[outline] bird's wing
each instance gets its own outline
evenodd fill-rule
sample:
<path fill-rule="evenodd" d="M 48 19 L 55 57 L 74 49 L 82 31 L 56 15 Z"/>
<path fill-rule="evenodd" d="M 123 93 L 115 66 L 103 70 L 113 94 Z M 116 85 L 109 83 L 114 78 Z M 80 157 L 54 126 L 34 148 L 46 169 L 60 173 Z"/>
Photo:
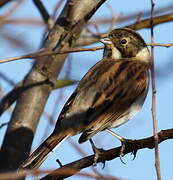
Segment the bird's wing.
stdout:
<path fill-rule="evenodd" d="M 59 117 L 59 121 L 57 124 L 57 128 L 66 129 L 70 127 L 75 129 L 75 126 L 79 126 L 79 132 L 88 129 L 92 129 L 92 126 L 96 123 L 104 122 L 104 120 L 109 119 L 109 116 L 114 116 L 115 120 L 121 116 L 125 112 L 129 105 L 128 103 L 132 103 L 148 86 L 146 78 L 148 75 L 148 65 L 142 62 L 135 60 L 121 60 L 117 61 L 111 60 L 102 60 L 92 67 L 80 82 L 76 90 L 69 99 L 65 105 Z"/>
<path fill-rule="evenodd" d="M 129 60 L 125 61 L 119 61 L 115 63 L 112 67 L 113 69 L 108 72 L 108 76 L 102 80 L 103 84 L 100 89 L 100 97 L 94 102 L 93 107 L 89 109 L 87 118 L 89 117 L 87 121 L 88 125 L 86 130 L 84 131 L 79 140 L 80 143 L 84 142 L 98 132 L 111 127 L 116 127 L 124 123 L 135 115 L 142 106 L 148 90 L 148 86 L 149 78 L 148 70 L 150 66 L 148 64 L 135 60 Z M 131 104 L 136 109 L 130 109 L 132 108 Z"/>

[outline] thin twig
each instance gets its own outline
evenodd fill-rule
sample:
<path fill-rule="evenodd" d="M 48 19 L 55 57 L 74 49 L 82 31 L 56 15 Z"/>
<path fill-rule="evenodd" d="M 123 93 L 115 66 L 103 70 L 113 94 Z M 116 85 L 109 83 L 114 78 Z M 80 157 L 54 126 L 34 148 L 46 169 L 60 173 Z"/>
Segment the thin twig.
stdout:
<path fill-rule="evenodd" d="M 1 102 L 3 98 L 6 94 L 6 93 L 1 90 L 0 91 L 0 100 L 1 98 L 0 105 L 0 117 L 2 113 L 1 112 L 1 107 L 2 109 Z M 13 107 L 9 107 L 7 112 L 11 114 L 13 112 L 14 108 Z"/>
<path fill-rule="evenodd" d="M 0 60 L 0 63 L 5 63 L 17 60 L 26 59 L 32 59 L 45 56 L 60 54 L 74 53 L 78 52 L 91 51 L 95 51 L 100 50 L 104 48 L 103 46 L 97 46 L 99 47 L 85 48 L 77 48 L 69 50 L 63 51 L 46 51 L 42 50 L 37 52 L 32 53 L 20 56 L 17 56 L 13 57 Z M 172 47 L 173 45 L 173 43 L 161 44 L 163 43 L 147 43 L 148 46 L 154 46 L 167 47 L 165 48 Z"/>
<path fill-rule="evenodd" d="M 1 0 L 0 4 L 0 8 L 7 4 L 8 3 L 12 1 L 13 0 Z"/>
<path fill-rule="evenodd" d="M 75 45 L 76 47 L 89 45 L 94 43 L 99 42 L 97 41 L 101 38 L 99 37 L 103 37 L 108 33 L 102 33 L 104 34 L 100 34 L 95 36 L 83 36 L 78 39 Z M 138 22 L 124 26 L 125 27 L 130 28 L 134 30 L 138 30 L 146 28 L 150 28 L 151 23 L 150 22 L 150 18 L 148 18 L 143 20 L 142 20 Z M 153 18 L 153 25 L 156 25 L 154 26 L 161 24 L 169 22 L 172 22 L 173 18 L 173 13 L 168 13 L 170 14 L 167 14 L 159 16 Z"/>
<path fill-rule="evenodd" d="M 18 82 L 20 83 L 16 84 L 14 88 L 7 94 L 1 98 L 0 103 L 0 116 L 18 99 L 21 93 L 26 91 L 28 88 L 32 88 L 32 85 L 31 85 L 27 87 L 28 86 L 23 86 L 23 82 Z M 52 90 L 62 88 L 66 86 L 67 86 L 77 83 L 77 81 L 69 79 L 58 79 L 53 82 L 54 84 L 54 86 Z M 44 115 L 46 115 L 45 113 Z"/>
<path fill-rule="evenodd" d="M 154 46 L 151 46 L 151 55 L 152 65 L 151 69 L 152 83 L 152 110 L 153 126 L 154 141 L 155 149 L 155 163 L 157 178 L 159 180 L 161 180 L 161 176 L 160 163 L 159 157 L 158 140 L 157 128 L 156 113 L 156 93 L 155 76 L 154 59 Z M 154 0 L 151 0 L 151 23 L 150 21 L 151 25 L 151 43 L 154 43 L 154 36 L 153 21 L 154 7 L 155 5 Z"/>
<path fill-rule="evenodd" d="M 8 123 L 7 121 L 6 123 L 4 123 L 0 124 L 0 129 L 9 124 Z"/>
<path fill-rule="evenodd" d="M 112 6 L 108 3 L 106 3 L 106 4 L 109 9 L 110 14 L 111 12 L 111 19 L 110 17 L 111 20 L 109 29 L 107 31 L 108 33 L 112 30 L 115 25 L 117 21 L 117 19 L 114 11 Z M 96 24 L 97 24 L 97 23 L 96 22 Z"/>
<path fill-rule="evenodd" d="M 147 43 L 148 46 L 153 46 L 151 47 L 155 46 L 166 47 L 166 48 L 171 47 L 173 46 L 173 43 L 165 43 L 167 44 L 159 43 Z"/>
<path fill-rule="evenodd" d="M 52 18 L 54 19 L 56 15 L 56 14 L 60 8 L 62 4 L 64 1 L 65 0 L 59 0 L 55 5 L 53 8 Z"/>
<path fill-rule="evenodd" d="M 1 72 L 0 73 L 0 78 L 4 80 L 4 81 L 8 83 L 8 85 L 13 86 L 16 84 L 13 80 L 12 78 L 8 77 L 5 73 Z"/>
<path fill-rule="evenodd" d="M 136 11 L 136 12 L 128 14 L 124 15 L 126 14 L 121 15 L 123 14 L 117 15 L 115 18 L 114 16 L 114 21 L 117 21 L 118 24 L 122 23 L 131 22 L 129 21 L 134 21 L 139 14 L 139 11 Z M 167 5 L 163 7 L 163 6 L 154 11 L 154 15 L 157 16 L 158 16 L 165 13 L 171 12 L 172 8 L 173 8 L 173 4 L 171 3 Z M 97 24 L 101 25 L 105 25 L 105 26 L 111 23 L 112 19 L 111 18 L 107 18 L 103 17 L 105 18 L 100 18 L 91 20 L 89 23 L 90 25 Z M 143 12 L 143 16 L 141 17 L 146 18 L 148 18 L 149 17 L 151 12 L 149 11 L 151 10 L 147 10 Z"/>
<path fill-rule="evenodd" d="M 36 176 L 49 173 L 53 172 L 50 170 L 40 170 L 37 169 L 33 170 L 24 170 L 19 172 L 15 172 L 1 173 L 0 176 L 0 180 L 14 180 L 22 178 L 28 175 L 33 175 L 34 177 L 38 177 Z M 76 172 L 76 168 L 66 168 L 64 169 L 63 167 L 63 169 L 54 175 L 59 176 L 63 176 L 65 174 L 71 176 L 69 175 Z M 91 173 L 90 173 L 81 172 L 75 175 L 80 177 L 80 178 L 84 177 L 92 179 L 99 179 L 100 177 L 99 175 Z M 109 180 L 119 180 L 118 178 L 109 176 L 108 175 L 106 176 L 105 174 L 104 179 Z M 51 179 L 53 180 L 53 178 Z M 101 178 L 100 180 L 102 180 Z"/>
<path fill-rule="evenodd" d="M 151 23 L 150 18 L 148 19 L 149 18 L 145 19 L 134 24 L 132 24 L 125 27 L 127 27 L 132 29 L 137 30 L 145 28 L 149 28 L 151 27 Z M 155 17 L 153 17 L 153 25 L 157 25 L 172 21 L 173 17 L 173 13 L 170 13 L 168 14 Z"/>
<path fill-rule="evenodd" d="M 83 48 L 73 49 L 65 51 L 57 51 L 59 52 L 53 51 L 45 51 L 43 50 L 33 53 L 21 56 L 11 57 L 13 58 L 8 58 L 1 60 L 0 59 L 0 63 L 4 63 L 17 60 L 28 58 L 32 58 L 30 59 L 46 56 L 60 54 L 64 54 L 77 52 L 88 51 L 94 51 L 98 50 L 103 49 L 102 45 L 101 47 L 87 48 Z"/>
<path fill-rule="evenodd" d="M 4 13 L 2 17 L 5 19 L 8 19 L 11 15 L 12 17 L 12 14 L 16 12 L 17 8 L 19 8 L 22 2 L 22 0 L 16 0 L 18 1 L 14 1 L 13 6 L 8 8 L 7 12 Z M 3 20 L 2 18 L 1 20 Z"/>
<path fill-rule="evenodd" d="M 33 1 L 35 5 L 39 11 L 42 17 L 42 18 L 47 26 L 48 29 L 50 30 L 53 26 L 54 22 L 50 16 L 42 2 L 39 0 L 33 0 Z"/>
<path fill-rule="evenodd" d="M 11 33 L 11 29 L 5 28 L 6 29 L 1 28 L 0 31 L 0 38 L 4 39 L 6 41 L 10 44 L 10 46 L 16 49 L 22 49 L 26 51 L 27 51 L 33 48 L 33 46 L 29 44 L 29 42 L 28 41 L 24 41 L 23 39 L 27 38 L 22 35 L 21 34 L 20 39 L 18 33 L 12 31 Z"/>

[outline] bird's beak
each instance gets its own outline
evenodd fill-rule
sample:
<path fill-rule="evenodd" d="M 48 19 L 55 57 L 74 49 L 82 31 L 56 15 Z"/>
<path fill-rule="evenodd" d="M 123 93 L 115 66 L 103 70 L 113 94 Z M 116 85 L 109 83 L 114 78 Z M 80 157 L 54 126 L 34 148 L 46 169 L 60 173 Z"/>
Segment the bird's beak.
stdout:
<path fill-rule="evenodd" d="M 111 45 L 112 43 L 111 39 L 107 37 L 103 37 L 105 38 L 101 38 L 100 41 L 102 43 L 105 45 Z"/>

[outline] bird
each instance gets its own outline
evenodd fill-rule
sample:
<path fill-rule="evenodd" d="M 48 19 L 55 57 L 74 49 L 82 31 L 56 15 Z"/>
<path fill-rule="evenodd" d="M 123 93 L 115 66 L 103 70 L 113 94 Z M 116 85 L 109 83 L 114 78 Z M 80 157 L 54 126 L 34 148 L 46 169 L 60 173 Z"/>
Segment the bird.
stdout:
<path fill-rule="evenodd" d="M 129 28 L 119 28 L 113 30 L 99 41 L 104 44 L 103 58 L 92 67 L 89 70 L 80 81 L 75 90 L 65 104 L 59 116 L 53 132 L 20 166 L 19 169 L 34 169 L 39 168 L 50 152 L 68 138 L 81 133 L 78 142 L 83 143 L 89 139 L 92 144 L 92 137 L 101 131 L 105 130 L 110 133 L 115 135 L 122 143 L 125 139 L 118 135 L 111 130 L 125 123 L 136 115 L 142 107 L 148 93 L 149 81 L 149 72 L 151 65 L 151 57 L 147 45 L 139 33 Z"/>

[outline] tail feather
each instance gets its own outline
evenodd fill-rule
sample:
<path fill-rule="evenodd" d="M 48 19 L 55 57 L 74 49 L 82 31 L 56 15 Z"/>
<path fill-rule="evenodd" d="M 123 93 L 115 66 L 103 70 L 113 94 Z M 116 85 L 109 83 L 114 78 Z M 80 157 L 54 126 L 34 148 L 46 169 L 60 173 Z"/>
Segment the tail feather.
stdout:
<path fill-rule="evenodd" d="M 43 162 L 46 158 L 50 152 L 52 152 L 54 148 L 58 145 L 60 145 L 61 142 L 67 138 L 69 137 L 67 135 L 63 135 L 57 136 L 57 133 L 56 135 L 52 135 L 47 138 L 31 155 L 20 165 L 19 170 L 22 169 L 35 169 L 39 168 L 39 167 Z"/>

